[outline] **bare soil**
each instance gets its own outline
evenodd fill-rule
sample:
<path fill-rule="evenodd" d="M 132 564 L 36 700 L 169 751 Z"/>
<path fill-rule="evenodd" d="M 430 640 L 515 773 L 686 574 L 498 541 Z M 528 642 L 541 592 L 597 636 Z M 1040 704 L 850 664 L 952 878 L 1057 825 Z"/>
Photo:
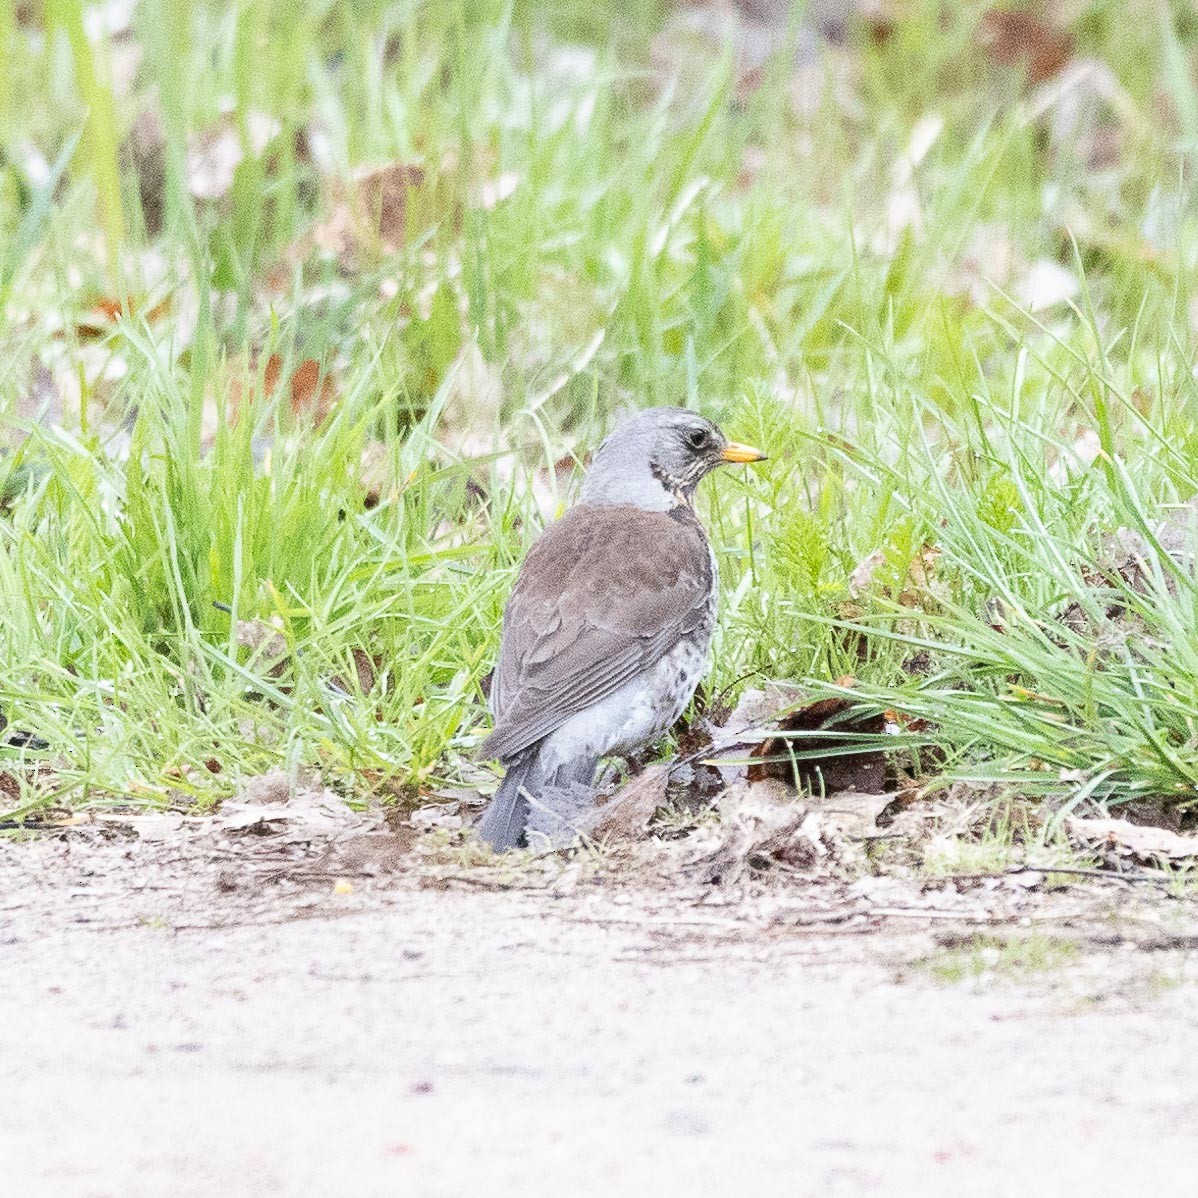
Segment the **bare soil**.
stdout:
<path fill-rule="evenodd" d="M 1189 1190 L 1198 1165 L 1197 908 L 1154 887 L 1086 878 L 1061 886 L 1026 877 L 937 883 L 770 873 L 721 887 L 582 855 L 503 865 L 476 863 L 430 836 L 424 848 L 377 827 L 336 852 L 279 847 L 285 836 L 210 837 L 199 824 L 171 832 L 90 826 L 0 845 L 0 1094 L 0 1192 L 30 1198 L 185 1198 L 189 1196 L 608 1195 L 1145 1193 Z"/>

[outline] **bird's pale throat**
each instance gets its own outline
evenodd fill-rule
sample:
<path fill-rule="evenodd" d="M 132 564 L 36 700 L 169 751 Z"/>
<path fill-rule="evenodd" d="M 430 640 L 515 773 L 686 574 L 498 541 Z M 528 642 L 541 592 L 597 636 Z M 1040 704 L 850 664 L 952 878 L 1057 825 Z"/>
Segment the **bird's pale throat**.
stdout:
<path fill-rule="evenodd" d="M 690 505 L 697 486 L 707 471 L 701 461 L 697 461 L 680 475 L 666 470 L 655 460 L 651 460 L 649 464 L 653 477 L 678 503 Z"/>

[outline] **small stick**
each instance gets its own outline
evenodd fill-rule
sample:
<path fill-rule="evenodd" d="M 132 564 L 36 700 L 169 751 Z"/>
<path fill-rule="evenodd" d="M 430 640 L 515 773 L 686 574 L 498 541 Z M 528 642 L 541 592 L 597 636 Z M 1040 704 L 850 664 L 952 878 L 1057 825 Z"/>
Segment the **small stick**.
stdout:
<path fill-rule="evenodd" d="M 870 917 L 896 917 L 938 920 L 954 920 L 971 923 L 992 924 L 996 925 L 1010 922 L 1009 918 L 975 913 L 946 911 L 934 909 L 908 908 L 874 908 L 865 913 Z"/>
<path fill-rule="evenodd" d="M 978 873 L 943 875 L 945 881 L 972 881 L 987 880 L 1027 873 L 1059 874 L 1133 883 L 1138 882 L 1151 882 L 1157 884 L 1167 884 L 1176 880 L 1162 872 L 1152 873 L 1144 871 L 1134 872 L 1119 872 L 1087 868 L 1027 864 L 1009 868 L 999 873 Z"/>

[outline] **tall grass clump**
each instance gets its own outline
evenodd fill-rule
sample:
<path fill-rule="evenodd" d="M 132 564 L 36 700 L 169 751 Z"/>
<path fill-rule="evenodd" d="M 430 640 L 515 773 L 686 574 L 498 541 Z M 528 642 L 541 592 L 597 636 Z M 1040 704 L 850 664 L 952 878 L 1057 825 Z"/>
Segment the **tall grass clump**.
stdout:
<path fill-rule="evenodd" d="M 771 452 L 769 469 L 713 479 L 701 500 L 720 559 L 724 607 L 711 686 L 722 692 L 774 676 L 895 712 L 933 746 L 926 767 L 1067 803 L 1148 798 L 1189 805 L 1198 773 L 1193 571 L 1187 503 L 1198 491 L 1195 361 L 1195 24 L 1182 9 L 1145 5 L 1144 20 L 1116 19 L 1111 5 L 1085 5 L 1056 28 L 1060 62 L 1000 44 L 988 5 L 909 4 L 886 22 L 852 19 L 839 40 L 812 35 L 797 6 L 754 61 L 754 36 L 713 37 L 705 21 L 660 3 L 143 4 L 121 14 L 57 0 L 42 15 L 0 4 L 8 58 L 0 99 L 0 762 L 25 811 L 53 804 L 215 802 L 256 770 L 314 767 L 355 795 L 415 796 L 467 777 L 506 590 L 526 547 L 572 496 L 572 471 L 622 408 L 691 403 Z"/>

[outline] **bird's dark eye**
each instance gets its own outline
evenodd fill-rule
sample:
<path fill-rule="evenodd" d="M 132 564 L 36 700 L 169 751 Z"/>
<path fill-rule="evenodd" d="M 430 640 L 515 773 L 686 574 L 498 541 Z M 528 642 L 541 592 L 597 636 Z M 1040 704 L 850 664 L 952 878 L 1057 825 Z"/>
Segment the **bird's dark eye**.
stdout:
<path fill-rule="evenodd" d="M 696 425 L 687 432 L 686 437 L 688 443 L 694 450 L 700 450 L 707 446 L 709 438 L 707 430 Z"/>

